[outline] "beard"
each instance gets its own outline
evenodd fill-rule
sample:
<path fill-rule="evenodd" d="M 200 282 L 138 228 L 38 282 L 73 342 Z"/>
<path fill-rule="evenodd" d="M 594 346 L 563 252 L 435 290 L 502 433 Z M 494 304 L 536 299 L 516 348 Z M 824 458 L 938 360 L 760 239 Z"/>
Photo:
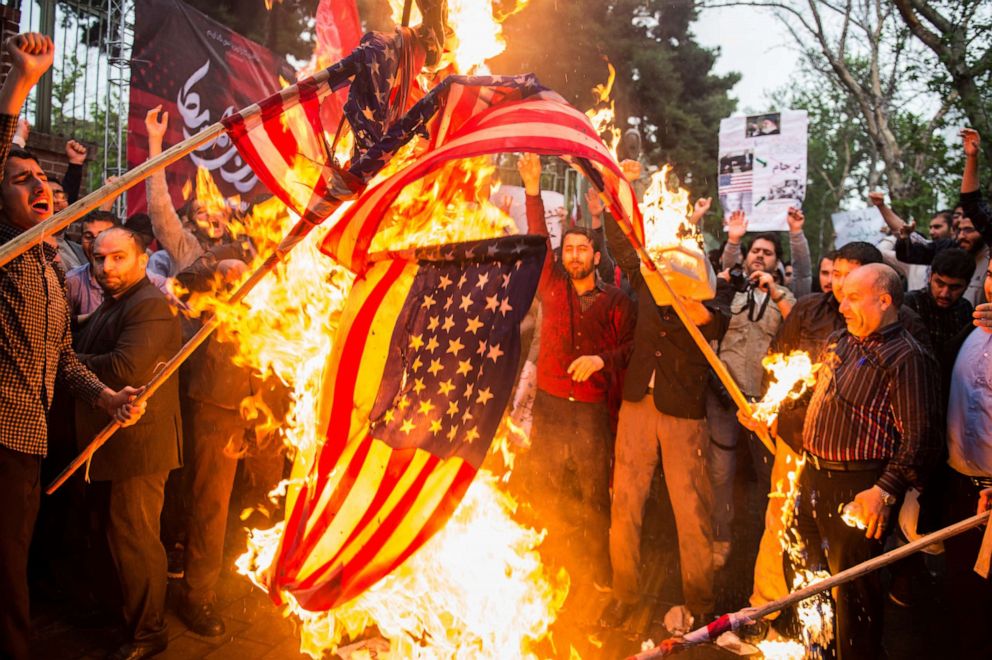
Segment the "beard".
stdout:
<path fill-rule="evenodd" d="M 587 264 L 573 261 L 566 265 L 566 270 L 572 280 L 581 280 L 586 278 L 594 272 L 595 265 L 591 263 Z"/>

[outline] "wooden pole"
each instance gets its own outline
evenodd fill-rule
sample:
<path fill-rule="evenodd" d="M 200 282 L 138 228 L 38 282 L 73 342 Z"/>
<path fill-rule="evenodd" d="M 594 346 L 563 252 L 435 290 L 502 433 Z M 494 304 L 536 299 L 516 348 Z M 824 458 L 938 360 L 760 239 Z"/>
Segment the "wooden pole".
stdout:
<path fill-rule="evenodd" d="M 219 326 L 220 322 L 215 315 L 205 321 L 199 330 L 183 346 L 155 375 L 135 401 L 137 403 L 146 402 L 178 369 L 181 365 L 210 335 Z M 291 231 L 289 235 L 266 261 L 245 280 L 228 300 L 226 304 L 238 304 L 282 259 L 299 241 L 305 233 L 299 235 Z M 51 495 L 62 485 L 81 467 L 86 464 L 97 450 L 122 426 L 115 420 L 105 426 L 84 449 L 46 488 L 46 494 Z"/>
<path fill-rule="evenodd" d="M 59 213 L 26 231 L 0 247 L 0 268 L 5 265 L 31 247 L 40 243 L 47 237 L 55 234 L 90 211 L 96 209 L 104 202 L 115 198 L 153 173 L 177 161 L 198 148 L 220 136 L 224 131 L 223 123 L 217 122 L 129 171 L 113 182 L 106 185 L 78 200 Z M 257 116 L 262 112 L 257 102 L 239 111 L 242 118 L 247 120 Z M 297 95 L 299 82 L 277 92 L 288 103 Z M 318 83 L 326 81 L 330 76 L 330 71 L 325 68 L 307 79 Z"/>
<path fill-rule="evenodd" d="M 838 586 L 854 580 L 915 553 L 931 545 L 945 540 L 986 523 L 992 511 L 986 511 L 921 537 L 900 547 L 837 573 L 757 608 L 747 608 L 738 612 L 739 620 L 757 621 L 772 613 Z M 674 648 L 670 645 L 661 646 L 632 656 L 627 660 L 650 660 L 663 657 L 682 648 Z"/>
<path fill-rule="evenodd" d="M 221 123 L 216 123 L 185 140 L 164 151 L 160 155 L 145 162 L 126 173 L 116 180 L 83 197 L 48 219 L 25 231 L 15 238 L 0 247 L 0 267 L 5 265 L 28 249 L 44 241 L 46 237 L 54 235 L 73 222 L 107 201 L 115 198 L 156 171 L 173 163 L 222 134 L 224 130 Z"/>
<path fill-rule="evenodd" d="M 753 416 L 753 409 L 726 367 L 690 317 L 685 306 L 663 273 L 627 223 L 618 221 L 619 225 L 643 262 L 657 275 L 671 297 L 671 305 L 694 341 L 728 392 L 740 411 L 749 417 Z M 757 436 L 772 455 L 775 455 L 775 444 L 767 432 L 755 432 Z M 600 191 L 604 201 L 608 204 L 608 198 Z M 618 218 L 623 216 L 619 214 L 613 215 Z M 765 425 L 758 425 L 763 429 Z"/>

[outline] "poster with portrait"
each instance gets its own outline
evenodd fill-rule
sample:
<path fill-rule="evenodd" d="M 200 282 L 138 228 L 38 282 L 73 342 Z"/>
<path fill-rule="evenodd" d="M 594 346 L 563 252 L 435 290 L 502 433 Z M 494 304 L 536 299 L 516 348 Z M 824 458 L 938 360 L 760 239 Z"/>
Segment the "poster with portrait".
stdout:
<path fill-rule="evenodd" d="M 748 217 L 748 231 L 783 231 L 788 229 L 786 218 L 789 207 L 801 207 L 806 192 L 807 170 L 808 117 L 806 111 L 777 111 L 754 115 L 729 117 L 721 121 L 719 138 L 718 193 L 726 218 L 733 211 L 744 210 Z"/>

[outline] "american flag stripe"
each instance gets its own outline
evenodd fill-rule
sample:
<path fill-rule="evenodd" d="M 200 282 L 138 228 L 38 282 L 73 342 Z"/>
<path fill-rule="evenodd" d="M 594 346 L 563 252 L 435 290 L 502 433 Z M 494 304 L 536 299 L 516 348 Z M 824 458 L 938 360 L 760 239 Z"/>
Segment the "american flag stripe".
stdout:
<path fill-rule="evenodd" d="M 298 582 L 300 588 L 309 588 L 326 577 L 327 573 L 336 566 L 346 565 L 345 554 L 361 542 L 362 536 L 381 524 L 385 514 L 394 508 L 395 502 L 389 498 L 396 498 L 408 490 L 411 482 L 410 474 L 416 475 L 422 470 L 425 460 L 413 461 L 415 452 L 395 452 L 386 444 L 368 437 L 374 462 L 382 464 L 382 473 L 378 472 L 378 465 L 362 470 L 368 483 L 354 485 L 359 488 L 367 488 L 369 494 L 375 493 L 367 504 L 339 509 L 346 514 L 333 513 L 332 524 L 324 538 L 329 539 L 320 553 L 314 553 L 311 557 L 321 560 L 300 574 L 311 574 Z M 317 543 L 310 547 L 319 548 Z"/>
<path fill-rule="evenodd" d="M 328 373 L 335 374 L 333 388 L 326 400 L 329 404 L 329 413 L 320 415 L 321 419 L 348 419 L 355 407 L 356 393 L 376 392 L 376 383 L 362 382 L 359 390 L 359 379 L 354 376 L 360 373 L 381 373 L 382 369 L 369 368 L 366 372 L 358 372 L 364 357 L 383 361 L 387 352 L 382 345 L 388 346 L 389 338 L 370 331 L 378 318 L 389 314 L 382 304 L 388 295 L 397 293 L 396 284 L 409 265 L 402 262 L 383 262 L 380 268 L 371 270 L 364 279 L 356 283 L 354 295 L 364 295 L 364 304 L 357 306 L 357 311 L 342 318 L 341 326 L 345 331 L 345 341 L 335 345 Z M 325 439 L 318 459 L 316 473 L 306 488 L 306 494 L 295 499 L 287 517 L 294 526 L 285 529 L 298 531 L 295 535 L 284 537 L 279 563 L 290 569 L 298 569 L 298 562 L 289 560 L 289 556 L 298 556 L 302 548 L 308 547 L 306 530 L 300 528 L 300 523 L 306 519 L 308 528 L 325 523 L 323 516 L 332 516 L 337 512 L 326 508 L 326 500 L 335 490 L 328 487 L 331 480 L 341 479 L 362 448 L 360 443 L 348 443 L 351 436 L 349 425 L 327 423 Z M 320 493 L 320 499 L 313 504 L 307 496 L 310 493 Z M 366 351 L 366 345 L 374 341 L 377 345 L 370 351 Z M 339 462 L 346 458 L 346 453 L 351 455 L 343 467 Z M 364 410 L 365 414 L 372 405 L 369 401 Z M 355 415 L 361 415 L 362 409 L 355 409 Z M 357 465 L 366 464 L 363 457 Z"/>
<path fill-rule="evenodd" d="M 385 360 L 389 338 L 371 332 L 376 316 L 385 317 L 388 310 L 382 310 L 384 300 L 391 295 L 395 298 L 400 292 L 398 282 L 403 275 L 412 281 L 412 274 L 404 271 L 417 268 L 401 261 L 383 263 L 381 267 L 373 269 L 365 277 L 361 287 L 352 291 L 352 296 L 368 296 L 351 324 L 345 325 L 344 317 L 339 328 L 339 335 L 346 337 L 340 352 L 334 347 L 331 362 L 338 368 L 328 371 L 339 374 L 330 398 L 331 404 L 329 418 L 344 419 L 353 412 L 371 409 L 371 400 L 358 406 L 357 393 L 373 398 L 376 389 L 365 374 L 381 374 L 382 368 L 375 369 L 367 365 L 366 371 L 359 371 L 364 355 L 369 354 L 372 359 Z M 319 474 L 325 475 L 332 471 L 349 438 L 349 428 L 344 426 L 336 427 L 329 424 L 319 464 Z M 366 351 L 366 343 L 376 341 L 378 350 Z M 353 374 L 362 374 L 361 388 Z M 408 281 L 401 292 L 404 297 L 409 287 Z M 362 289 L 370 289 L 367 295 Z"/>
<path fill-rule="evenodd" d="M 736 192 L 751 192 L 753 183 L 753 173 L 749 171 L 750 172 L 725 174 L 720 175 L 718 179 L 718 191 L 720 194 Z"/>
<path fill-rule="evenodd" d="M 329 538 L 340 539 L 337 551 L 326 559 L 330 562 L 335 561 L 369 524 L 373 518 L 381 519 L 383 511 L 388 511 L 391 506 L 389 498 L 399 494 L 394 490 L 409 483 L 408 473 L 416 474 L 423 466 L 426 457 L 416 457 L 413 452 L 396 452 L 383 443 L 369 436 L 360 444 L 367 445 L 370 451 L 363 457 L 360 469 L 348 480 L 339 484 L 338 488 L 348 497 L 348 491 L 356 486 L 360 477 L 370 482 L 360 485 L 367 498 L 360 507 L 349 506 L 343 497 L 339 506 L 323 507 L 335 516 L 327 528 Z M 352 519 L 342 522 L 337 512 L 343 510 L 354 511 L 355 515 Z M 319 535 L 314 535 L 314 539 L 319 539 Z"/>
<path fill-rule="evenodd" d="M 335 516 L 335 528 L 352 530 L 343 542 L 335 543 L 334 529 L 324 536 L 325 543 L 313 546 L 308 555 L 308 562 L 303 565 L 291 587 L 294 592 L 301 590 L 305 592 L 325 583 L 336 574 L 348 574 L 348 582 L 353 582 L 363 574 L 381 577 L 384 573 L 376 573 L 383 562 L 393 561 L 430 520 L 438 505 L 451 495 L 450 489 L 455 484 L 463 462 L 456 460 L 439 467 L 440 459 L 420 449 L 401 452 L 412 455 L 400 479 L 394 483 L 384 481 L 374 485 L 371 478 L 365 483 L 356 483 L 356 491 L 367 487 L 385 495 L 380 506 L 372 516 L 364 515 L 362 521 L 346 520 L 344 525 L 337 518 L 349 518 L 356 512 L 361 513 L 364 509 L 355 505 L 346 509 L 347 516 Z M 395 451 L 379 440 L 374 440 L 375 453 L 382 456 Z M 370 584 L 357 585 L 359 591 L 366 589 Z M 341 595 L 342 602 L 350 597 Z"/>
<path fill-rule="evenodd" d="M 306 555 L 306 560 L 299 572 L 303 575 L 319 570 L 320 566 L 346 563 L 343 559 L 343 554 L 354 540 L 367 526 L 361 524 L 381 489 L 394 487 L 397 483 L 386 481 L 388 465 L 394 454 L 389 447 L 369 437 L 361 443 L 369 449 L 361 455 L 362 463 L 356 464 L 357 470 L 349 470 L 348 478 L 339 484 L 338 489 L 343 495 L 339 507 L 325 507 L 316 514 L 325 520 L 323 534 L 311 533 L 301 547 L 310 549 Z"/>
<path fill-rule="evenodd" d="M 435 512 L 447 502 L 456 501 L 453 489 L 464 463 L 458 459 L 442 461 L 431 456 L 432 464 L 419 475 L 416 482 L 397 505 L 396 509 L 376 527 L 372 536 L 353 558 L 351 565 L 355 567 L 356 574 L 352 591 L 355 595 L 368 587 L 387 571 L 400 554 L 413 546 L 414 540 L 422 534 L 435 517 Z"/>
<path fill-rule="evenodd" d="M 445 461 L 425 475 L 416 497 L 412 497 L 413 489 L 404 503 L 404 516 L 384 520 L 374 528 L 379 534 L 370 539 L 369 551 L 354 555 L 347 563 L 328 563 L 321 567 L 319 574 L 291 588 L 299 600 L 313 610 L 330 609 L 357 596 L 402 563 L 440 529 L 452 514 L 474 477 L 475 470 L 461 461 Z M 323 584 L 340 582 L 348 585 L 339 593 L 328 593 Z M 396 522 L 394 529 L 389 526 Z"/>
<path fill-rule="evenodd" d="M 541 112 L 548 118 L 544 121 L 526 122 L 514 121 L 514 114 L 504 115 L 501 122 L 495 119 L 478 130 L 455 138 L 432 152 L 427 152 L 410 165 L 365 193 L 363 204 L 352 206 L 325 238 L 322 249 L 351 270 L 361 271 L 367 263 L 367 252 L 374 236 L 386 216 L 387 209 L 406 185 L 437 169 L 450 160 L 511 151 L 527 151 L 553 155 L 568 154 L 589 159 L 611 169 L 620 180 L 613 183 L 613 191 L 629 187 L 614 160 L 598 137 L 594 137 L 591 126 L 582 114 L 586 131 L 551 122 L 557 115 L 563 119 L 576 119 L 575 113 L 559 112 L 553 115 L 551 109 Z M 639 213 L 631 204 L 633 194 L 614 198 L 638 220 L 634 226 L 640 228 Z"/>

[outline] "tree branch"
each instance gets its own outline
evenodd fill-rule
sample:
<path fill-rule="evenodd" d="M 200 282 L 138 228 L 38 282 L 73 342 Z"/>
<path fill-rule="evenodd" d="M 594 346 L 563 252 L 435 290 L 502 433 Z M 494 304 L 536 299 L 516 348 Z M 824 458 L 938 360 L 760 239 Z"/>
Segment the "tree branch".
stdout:
<path fill-rule="evenodd" d="M 921 22 L 915 11 L 919 3 L 914 0 L 892 0 L 907 26 L 914 35 L 940 57 L 946 52 L 946 48 L 942 41 L 941 35 L 930 30 L 925 26 Z"/>

